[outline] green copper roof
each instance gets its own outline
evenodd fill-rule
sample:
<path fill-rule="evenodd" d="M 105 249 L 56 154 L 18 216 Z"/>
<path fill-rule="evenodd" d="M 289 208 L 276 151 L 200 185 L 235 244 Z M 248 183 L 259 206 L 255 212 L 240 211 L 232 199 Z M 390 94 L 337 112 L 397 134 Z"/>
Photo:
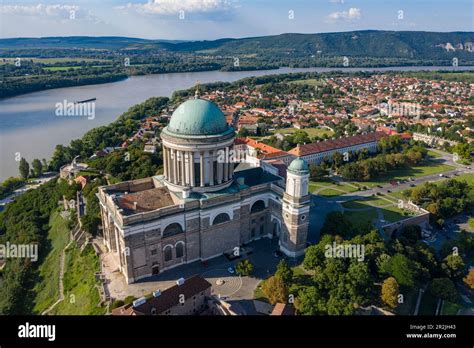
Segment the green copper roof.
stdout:
<path fill-rule="evenodd" d="M 309 173 L 309 167 L 306 161 L 300 158 L 297 158 L 291 162 L 289 167 L 288 168 L 289 171 L 295 174 L 300 174 L 300 175 Z"/>
<path fill-rule="evenodd" d="M 167 127 L 167 130 L 172 133 L 183 135 L 212 135 L 226 132 L 230 126 L 227 125 L 225 116 L 219 108 L 213 103 L 209 101 L 201 99 L 193 99 L 183 102 L 173 113 L 171 119 Z"/>

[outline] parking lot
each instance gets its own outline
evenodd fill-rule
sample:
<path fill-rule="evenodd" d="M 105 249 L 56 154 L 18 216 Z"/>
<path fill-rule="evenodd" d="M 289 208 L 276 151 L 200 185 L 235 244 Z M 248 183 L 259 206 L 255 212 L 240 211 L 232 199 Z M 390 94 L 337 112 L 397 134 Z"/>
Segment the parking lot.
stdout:
<path fill-rule="evenodd" d="M 102 255 L 101 260 L 105 264 L 104 271 L 107 281 L 107 287 L 111 296 L 116 299 L 123 299 L 128 296 L 140 297 L 148 294 L 157 289 L 164 290 L 174 285 L 177 279 L 189 277 L 196 274 L 200 274 L 212 284 L 212 293 L 226 300 L 234 300 L 247 302 L 253 298 L 253 293 L 259 282 L 274 273 L 281 257 L 276 257 L 275 252 L 278 248 L 278 243 L 277 239 L 262 238 L 247 245 L 254 251 L 250 255 L 232 260 L 227 259 L 224 255 L 204 262 L 198 261 L 177 267 L 133 284 L 126 284 L 123 276 L 119 273 L 110 253 Z M 248 258 L 254 266 L 254 271 L 251 276 L 241 277 L 235 273 L 235 265 L 244 258 Z M 299 261 L 289 260 L 290 264 L 295 264 Z M 233 275 L 229 271 L 229 266 L 234 270 Z"/>

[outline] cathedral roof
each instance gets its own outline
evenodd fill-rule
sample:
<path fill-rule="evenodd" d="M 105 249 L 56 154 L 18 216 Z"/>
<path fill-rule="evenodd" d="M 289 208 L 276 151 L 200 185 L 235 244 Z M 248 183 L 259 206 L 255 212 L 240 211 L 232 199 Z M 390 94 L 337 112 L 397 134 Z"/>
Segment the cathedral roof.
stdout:
<path fill-rule="evenodd" d="M 289 168 L 288 166 L 288 171 L 289 171 L 295 174 L 299 174 L 300 175 L 309 173 L 309 168 L 308 163 L 304 160 L 300 158 L 297 158 L 291 162 Z"/>
<path fill-rule="evenodd" d="M 197 98 L 188 100 L 181 104 L 173 113 L 167 128 L 168 132 L 179 135 L 215 135 L 229 131 L 230 126 L 227 124 L 225 116 L 221 110 L 212 102 L 202 99 Z"/>

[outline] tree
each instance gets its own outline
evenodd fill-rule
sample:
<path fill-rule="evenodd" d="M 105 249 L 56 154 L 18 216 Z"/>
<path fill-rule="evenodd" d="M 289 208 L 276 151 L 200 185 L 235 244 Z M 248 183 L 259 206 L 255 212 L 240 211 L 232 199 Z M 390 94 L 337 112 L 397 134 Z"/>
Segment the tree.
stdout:
<path fill-rule="evenodd" d="M 317 289 L 313 286 L 309 286 L 300 290 L 294 304 L 298 314 L 305 315 L 315 315 L 326 314 L 327 311 L 326 306 L 326 299 L 320 295 Z"/>
<path fill-rule="evenodd" d="M 352 233 L 353 227 L 350 221 L 347 216 L 342 213 L 337 211 L 334 211 L 327 214 L 325 221 L 321 229 L 321 234 L 339 235 L 343 237 L 349 237 Z"/>
<path fill-rule="evenodd" d="M 321 179 L 325 176 L 328 175 L 328 170 L 321 167 L 321 166 L 312 164 L 314 165 L 310 165 L 310 174 L 311 178 L 317 180 L 317 179 Z"/>
<path fill-rule="evenodd" d="M 290 286 L 293 279 L 293 271 L 289 266 L 285 259 L 283 259 L 279 261 L 275 275 L 281 278 L 285 284 L 285 285 L 289 287 Z"/>
<path fill-rule="evenodd" d="M 458 279 L 463 275 L 464 271 L 465 265 L 461 256 L 457 255 L 451 254 L 444 259 L 441 266 L 444 271 L 449 278 L 454 279 Z"/>
<path fill-rule="evenodd" d="M 474 289 L 474 267 L 472 268 L 471 268 L 469 272 L 465 278 L 464 279 L 465 284 L 466 284 L 472 289 Z"/>
<path fill-rule="evenodd" d="M 393 277 L 388 277 L 383 283 L 381 293 L 381 300 L 391 308 L 393 309 L 397 307 L 398 304 L 399 286 L 395 278 Z"/>
<path fill-rule="evenodd" d="M 456 302 L 458 297 L 458 293 L 454 284 L 449 278 L 436 278 L 431 281 L 429 291 L 434 297 L 439 298 L 452 302 Z"/>
<path fill-rule="evenodd" d="M 262 286 L 262 289 L 265 295 L 268 299 L 271 304 L 274 305 L 277 303 L 286 303 L 288 298 L 288 288 L 285 284 L 281 277 L 276 276 L 272 276 L 266 280 Z"/>
<path fill-rule="evenodd" d="M 254 267 L 251 262 L 247 259 L 240 261 L 236 266 L 236 270 L 239 275 L 243 276 L 247 276 L 251 274 L 253 272 L 254 268 Z"/>
<path fill-rule="evenodd" d="M 20 161 L 19 167 L 19 171 L 21 176 L 23 179 L 27 179 L 29 176 L 30 167 L 28 163 L 25 158 L 22 157 Z"/>
<path fill-rule="evenodd" d="M 411 260 L 402 254 L 395 254 L 388 262 L 386 267 L 389 273 L 397 280 L 398 284 L 409 287 L 414 287 L 416 280 L 416 264 Z"/>
<path fill-rule="evenodd" d="M 323 235 L 318 243 L 319 244 L 309 246 L 305 251 L 305 255 L 303 265 L 306 270 L 314 270 L 318 266 L 323 264 L 325 260 L 325 251 L 326 245 L 331 244 L 333 241 L 334 237 L 330 235 Z"/>
<path fill-rule="evenodd" d="M 96 235 L 99 224 L 100 225 L 101 221 L 100 217 L 92 214 L 88 214 L 81 216 L 81 220 L 82 228 L 87 232 L 93 235 Z"/>
<path fill-rule="evenodd" d="M 42 175 L 43 171 L 43 166 L 40 160 L 38 159 L 34 159 L 32 162 L 32 167 L 34 174 L 35 177 L 38 177 Z"/>

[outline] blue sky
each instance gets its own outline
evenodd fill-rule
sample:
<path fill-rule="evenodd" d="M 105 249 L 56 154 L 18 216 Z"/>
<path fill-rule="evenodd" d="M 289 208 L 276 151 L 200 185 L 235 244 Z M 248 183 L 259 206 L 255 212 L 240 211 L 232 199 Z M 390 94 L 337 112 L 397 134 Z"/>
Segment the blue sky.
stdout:
<path fill-rule="evenodd" d="M 1 22 L 0 37 L 69 36 L 73 35 L 110 36 L 124 36 L 157 39 L 213 39 L 225 37 L 243 37 L 278 34 L 288 32 L 313 33 L 369 29 L 392 30 L 457 31 L 474 31 L 474 1 L 470 0 L 314 0 L 125 0 L 69 0 L 15 1 L 3 0 L 0 9 Z"/>

